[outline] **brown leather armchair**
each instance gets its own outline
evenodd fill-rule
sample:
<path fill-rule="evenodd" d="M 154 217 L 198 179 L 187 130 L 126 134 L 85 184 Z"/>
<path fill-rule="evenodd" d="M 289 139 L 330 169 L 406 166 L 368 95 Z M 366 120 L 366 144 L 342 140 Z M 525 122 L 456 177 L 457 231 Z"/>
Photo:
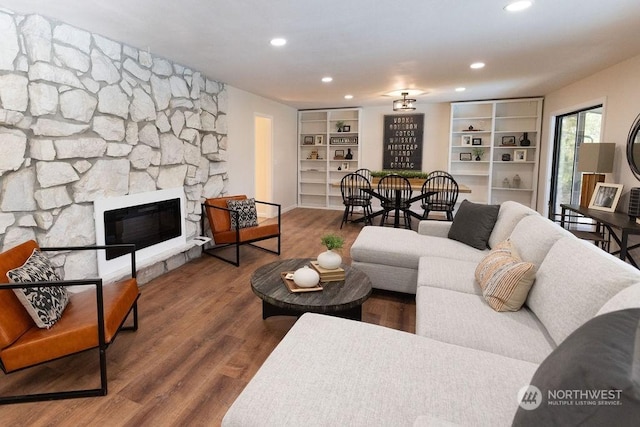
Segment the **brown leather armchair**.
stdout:
<path fill-rule="evenodd" d="M 202 252 L 237 266 L 240 264 L 240 245 L 249 245 L 279 255 L 281 247 L 281 205 L 269 202 L 257 201 L 254 203 L 277 207 L 277 223 L 260 224 L 248 227 L 240 227 L 240 211 L 228 208 L 227 201 L 232 200 L 247 200 L 247 195 L 236 195 L 206 199 L 202 206 L 201 226 L 204 234 L 206 217 L 212 234 L 213 244 L 205 247 Z M 277 238 L 277 251 L 253 244 L 256 242 L 273 238 Z M 226 258 L 218 254 L 218 251 L 229 247 L 235 247 L 235 260 Z M 235 227 L 232 227 L 231 215 L 235 217 Z"/>

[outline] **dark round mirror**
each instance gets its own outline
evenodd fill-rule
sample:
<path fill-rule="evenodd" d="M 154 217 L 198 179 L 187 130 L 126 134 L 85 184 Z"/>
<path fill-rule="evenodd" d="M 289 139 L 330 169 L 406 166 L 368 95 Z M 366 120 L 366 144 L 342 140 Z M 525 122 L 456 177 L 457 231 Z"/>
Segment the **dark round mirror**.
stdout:
<path fill-rule="evenodd" d="M 637 116 L 631 128 L 628 136 L 627 145 L 627 157 L 628 163 L 632 171 L 636 178 L 640 180 L 640 137 L 639 133 L 640 129 L 640 115 Z"/>

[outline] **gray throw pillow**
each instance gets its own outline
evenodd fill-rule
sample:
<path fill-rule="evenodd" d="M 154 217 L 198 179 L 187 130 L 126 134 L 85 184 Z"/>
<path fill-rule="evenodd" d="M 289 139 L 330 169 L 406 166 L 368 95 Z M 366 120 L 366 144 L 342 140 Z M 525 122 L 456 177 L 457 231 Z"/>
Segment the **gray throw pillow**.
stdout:
<path fill-rule="evenodd" d="M 448 238 L 459 241 L 477 249 L 482 250 L 487 249 L 490 236 L 498 217 L 500 205 L 487 205 L 474 203 L 467 200 L 463 200 L 456 213 L 448 234 Z"/>
<path fill-rule="evenodd" d="M 39 328 L 51 328 L 60 318 L 69 301 L 67 290 L 62 286 L 54 286 L 50 287 L 28 287 L 13 290 L 20 301 Z M 35 248 L 33 252 L 22 266 L 8 271 L 6 274 L 11 283 L 58 281 L 61 280 L 48 258 Z"/>
<path fill-rule="evenodd" d="M 571 334 L 544 360 L 535 373 L 513 421 L 513 426 L 544 426 L 548 425 L 567 426 L 587 425 L 600 426 L 637 426 L 640 415 L 640 387 L 638 365 L 640 361 L 640 309 L 636 308 L 608 313 L 591 319 Z"/>

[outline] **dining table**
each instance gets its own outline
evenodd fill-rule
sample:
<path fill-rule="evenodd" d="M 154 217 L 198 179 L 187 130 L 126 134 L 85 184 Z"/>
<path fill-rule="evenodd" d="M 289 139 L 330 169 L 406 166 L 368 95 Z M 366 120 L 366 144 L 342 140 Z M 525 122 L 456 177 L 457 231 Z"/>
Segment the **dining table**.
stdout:
<path fill-rule="evenodd" d="M 394 216 L 393 228 L 399 228 L 400 224 L 400 212 L 403 211 L 411 216 L 421 220 L 423 216 L 409 209 L 403 209 L 403 202 L 411 207 L 411 204 L 429 196 L 429 194 L 422 194 L 422 186 L 425 180 L 416 181 L 418 180 L 410 180 L 411 187 L 412 191 L 418 191 L 417 195 L 410 198 L 409 200 L 403 201 L 401 196 L 402 192 L 401 188 L 396 189 L 394 198 L 390 199 L 379 193 L 377 189 L 379 178 L 373 178 L 371 182 L 371 188 L 362 188 L 362 191 L 378 199 L 383 203 L 393 206 Z M 463 184 L 458 184 L 459 193 L 472 193 L 471 189 Z M 369 220 L 377 216 L 384 214 L 385 210 L 381 209 L 368 216 Z M 330 185 L 340 188 L 340 182 L 335 182 Z M 368 218 L 364 217 L 355 221 L 364 221 Z M 439 190 L 436 187 L 435 191 Z"/>

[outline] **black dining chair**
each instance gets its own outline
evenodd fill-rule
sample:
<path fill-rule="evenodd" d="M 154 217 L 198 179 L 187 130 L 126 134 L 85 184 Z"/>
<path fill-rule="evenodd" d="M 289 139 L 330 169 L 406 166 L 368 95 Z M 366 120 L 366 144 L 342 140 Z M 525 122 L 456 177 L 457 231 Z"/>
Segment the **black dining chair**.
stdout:
<path fill-rule="evenodd" d="M 370 183 L 372 178 L 370 169 L 365 168 L 361 168 L 357 170 L 356 169 L 355 173 L 359 174 L 366 178 Z"/>
<path fill-rule="evenodd" d="M 423 219 L 427 220 L 430 212 L 445 212 L 448 221 L 453 221 L 453 213 L 459 193 L 459 186 L 453 177 L 448 173 L 444 171 L 435 171 L 429 174 L 421 189 L 422 199 Z"/>
<path fill-rule="evenodd" d="M 370 217 L 372 213 L 371 202 L 372 195 L 363 190 L 371 190 L 371 186 L 369 180 L 360 174 L 354 173 L 350 173 L 343 177 L 340 185 L 342 197 L 345 208 L 340 228 L 342 228 L 343 224 L 348 221 L 349 216 L 353 217 L 353 212 L 355 207 L 361 207 L 363 211 L 363 219 L 366 224 L 371 224 Z"/>
<path fill-rule="evenodd" d="M 411 204 L 410 200 L 412 195 L 411 185 L 408 179 L 397 174 L 390 174 L 381 178 L 378 184 L 378 194 L 384 198 L 380 200 L 383 211 L 380 226 L 384 225 L 389 215 L 389 212 L 394 211 L 394 227 L 399 227 L 399 216 L 401 212 L 404 218 L 404 224 L 406 228 L 411 229 L 411 216 L 408 211 L 410 210 Z"/>

